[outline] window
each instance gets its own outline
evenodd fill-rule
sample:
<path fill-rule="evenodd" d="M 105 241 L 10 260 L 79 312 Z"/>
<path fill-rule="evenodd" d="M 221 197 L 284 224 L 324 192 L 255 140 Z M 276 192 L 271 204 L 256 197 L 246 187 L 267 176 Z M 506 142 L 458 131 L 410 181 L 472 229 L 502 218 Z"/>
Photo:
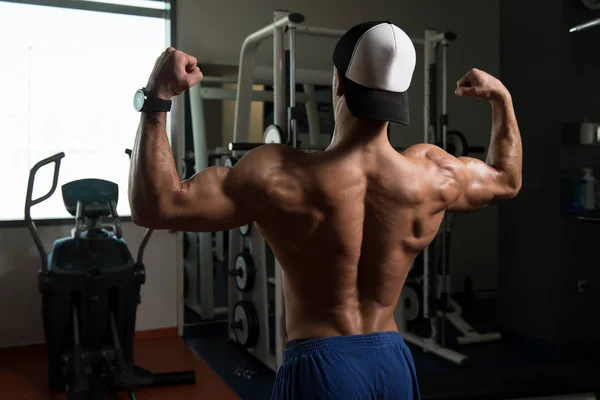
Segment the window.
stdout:
<path fill-rule="evenodd" d="M 130 215 L 127 195 L 129 160 L 124 149 L 132 147 L 140 115 L 134 110 L 132 101 L 135 90 L 145 85 L 156 60 L 168 45 L 170 24 L 166 17 L 168 4 L 160 1 L 94 2 L 79 0 L 54 0 L 62 7 L 39 5 L 53 2 L 49 0 L 25 4 L 0 1 L 0 46 L 4 55 L 0 62 L 0 139 L 0 162 L 2 193 L 0 220 L 22 220 L 29 169 L 40 160 L 62 151 L 67 154 L 62 163 L 57 191 L 51 198 L 32 209 L 34 219 L 70 218 L 63 204 L 59 186 L 69 181 L 85 178 L 99 178 L 116 182 L 119 186 L 119 215 Z M 52 167 L 48 166 L 38 172 L 35 183 L 34 198 L 46 194 L 52 182 Z"/>

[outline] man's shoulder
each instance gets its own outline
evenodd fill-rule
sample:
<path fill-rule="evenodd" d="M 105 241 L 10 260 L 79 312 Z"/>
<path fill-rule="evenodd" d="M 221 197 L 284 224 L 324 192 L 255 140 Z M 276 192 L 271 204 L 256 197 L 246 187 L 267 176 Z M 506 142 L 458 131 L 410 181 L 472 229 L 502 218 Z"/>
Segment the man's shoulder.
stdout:
<path fill-rule="evenodd" d="M 435 169 L 440 168 L 450 168 L 456 164 L 457 159 L 438 146 L 433 144 L 421 143 L 412 146 L 405 150 L 402 154 L 406 159 L 410 160 L 414 164 L 422 167 Z"/>
<path fill-rule="evenodd" d="M 245 153 L 239 160 L 235 168 L 242 177 L 250 183 L 261 186 L 267 184 L 275 178 L 280 178 L 284 175 L 288 175 L 293 171 L 298 171 L 298 166 L 302 166 L 302 151 L 284 144 L 264 144 Z"/>
<path fill-rule="evenodd" d="M 431 156 L 435 156 L 438 152 L 443 150 L 440 147 L 432 144 L 424 143 L 419 143 L 409 147 L 402 152 L 404 156 L 412 158 L 416 158 L 421 157 L 426 158 Z"/>
<path fill-rule="evenodd" d="M 303 152 L 288 145 L 282 144 L 264 144 L 246 153 L 242 158 L 246 164 L 251 164 L 258 168 L 284 168 L 290 161 L 299 160 L 302 156 Z"/>

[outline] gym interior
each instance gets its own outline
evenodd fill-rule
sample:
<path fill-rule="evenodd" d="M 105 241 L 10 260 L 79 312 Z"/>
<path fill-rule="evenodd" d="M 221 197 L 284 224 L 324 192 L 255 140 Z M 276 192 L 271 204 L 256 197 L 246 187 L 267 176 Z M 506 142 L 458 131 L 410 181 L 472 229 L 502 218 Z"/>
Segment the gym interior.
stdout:
<path fill-rule="evenodd" d="M 332 109 L 332 52 L 337 39 L 352 25 L 368 20 L 392 20 L 414 39 L 418 62 L 409 92 L 411 123 L 407 128 L 390 123 L 389 140 L 398 151 L 423 142 L 438 144 L 454 155 L 485 159 L 490 139 L 491 107 L 453 96 L 456 81 L 473 66 L 498 77 L 510 89 L 523 139 L 523 187 L 516 199 L 476 213 L 448 215 L 433 244 L 415 260 L 395 313 L 397 325 L 414 356 L 422 399 L 600 399 L 600 260 L 594 246 L 600 236 L 600 56 L 596 50 L 600 32 L 600 2 L 594 0 L 504 1 L 320 1 L 68 0 L 0 0 L 0 42 L 5 53 L 0 66 L 4 96 L 0 99 L 3 186 L 0 214 L 0 390 L 3 398 L 36 399 L 124 398 L 157 399 L 269 399 L 286 344 L 280 265 L 253 224 L 224 232 L 182 232 L 144 229 L 132 223 L 127 193 L 129 162 L 140 115 L 132 107 L 133 93 L 146 83 L 157 56 L 170 45 L 196 57 L 205 79 L 174 99 L 167 131 L 182 180 L 211 165 L 232 166 L 244 153 L 265 143 L 290 143 L 311 153 L 325 150 L 335 128 Z M 75 250 L 75 240 L 94 250 L 95 262 Z M 51 272 L 62 268 L 75 271 L 60 282 Z"/>

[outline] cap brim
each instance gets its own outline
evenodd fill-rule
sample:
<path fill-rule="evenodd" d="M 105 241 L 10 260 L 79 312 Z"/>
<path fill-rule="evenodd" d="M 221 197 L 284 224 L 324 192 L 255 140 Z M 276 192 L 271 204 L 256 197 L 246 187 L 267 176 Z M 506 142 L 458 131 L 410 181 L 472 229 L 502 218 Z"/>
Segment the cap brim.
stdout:
<path fill-rule="evenodd" d="M 345 78 L 344 81 L 344 92 L 347 105 L 351 113 L 358 119 L 365 120 L 394 122 L 404 125 L 409 125 L 409 105 L 407 92 L 393 92 L 368 88 Z"/>

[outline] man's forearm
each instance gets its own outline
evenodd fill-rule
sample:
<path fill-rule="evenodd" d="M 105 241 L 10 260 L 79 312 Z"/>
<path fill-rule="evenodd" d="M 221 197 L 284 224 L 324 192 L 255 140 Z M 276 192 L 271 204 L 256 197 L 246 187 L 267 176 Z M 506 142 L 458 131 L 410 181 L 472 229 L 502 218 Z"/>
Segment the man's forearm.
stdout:
<path fill-rule="evenodd" d="M 488 150 L 487 163 L 495 168 L 505 176 L 506 182 L 510 188 L 518 191 L 521 187 L 522 169 L 522 145 L 519 129 L 510 95 L 508 94 L 500 99 L 492 101 L 492 110 L 493 116 L 491 142 Z"/>
<path fill-rule="evenodd" d="M 132 154 L 129 179 L 129 198 L 133 220 L 157 217 L 162 205 L 161 202 L 177 189 L 180 183 L 174 161 L 171 147 L 166 132 L 166 113 L 142 113 Z"/>

